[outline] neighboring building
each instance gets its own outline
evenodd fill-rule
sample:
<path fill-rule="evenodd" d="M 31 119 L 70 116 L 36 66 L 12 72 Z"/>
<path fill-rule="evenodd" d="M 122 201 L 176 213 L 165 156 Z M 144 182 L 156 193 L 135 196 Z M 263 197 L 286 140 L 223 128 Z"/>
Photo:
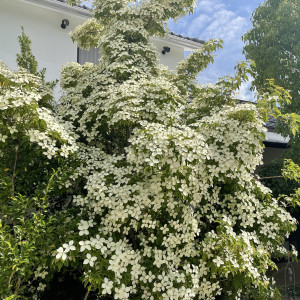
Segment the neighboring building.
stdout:
<path fill-rule="evenodd" d="M 274 118 L 270 117 L 269 121 L 265 124 L 268 130 L 266 134 L 266 140 L 264 141 L 265 147 L 263 160 L 265 165 L 266 164 L 277 158 L 282 155 L 284 151 L 287 147 L 288 141 L 289 143 L 289 138 L 285 138 L 279 134 L 275 132 L 275 129 L 276 121 Z"/>
<path fill-rule="evenodd" d="M 26 34 L 29 36 L 32 42 L 32 50 L 39 63 L 39 68 L 47 68 L 46 79 L 49 80 L 59 79 L 61 66 L 69 62 L 78 62 L 83 63 L 87 61 L 97 62 L 99 55 L 95 49 L 88 51 L 80 50 L 70 37 L 69 32 L 74 30 L 75 27 L 81 24 L 90 17 L 90 13 L 86 7 L 70 6 L 63 1 L 53 0 L 1 0 L 0 21 L 0 59 L 13 70 L 16 66 L 16 54 L 20 51 L 17 37 L 21 34 L 21 26 L 23 26 Z M 161 63 L 167 66 L 171 69 L 175 69 L 178 62 L 184 58 L 184 52 L 194 49 L 201 48 L 203 41 L 183 37 L 172 34 L 165 38 L 153 38 L 152 40 L 161 54 L 160 57 Z M 68 20 L 69 24 L 65 29 L 61 26 L 63 20 Z M 169 47 L 171 50 L 164 55 L 161 53 L 164 47 Z"/>
<path fill-rule="evenodd" d="M 263 164 L 267 164 L 273 160 L 281 156 L 286 148 L 289 141 L 289 138 L 285 138 L 279 134 L 275 132 L 276 121 L 273 117 L 269 117 L 268 121 L 265 125 L 267 129 L 266 135 L 266 139 L 264 140 L 265 150 L 264 148 L 263 159 Z M 245 100 L 238 99 L 237 102 L 238 105 L 244 105 L 242 104 L 253 103 Z"/>

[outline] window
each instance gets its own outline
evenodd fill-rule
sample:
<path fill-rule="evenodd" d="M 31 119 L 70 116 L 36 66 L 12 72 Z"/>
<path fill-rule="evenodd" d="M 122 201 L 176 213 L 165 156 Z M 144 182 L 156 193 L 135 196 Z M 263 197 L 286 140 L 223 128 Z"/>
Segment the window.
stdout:
<path fill-rule="evenodd" d="M 79 48 L 77 50 L 77 61 L 79 64 L 83 64 L 87 62 L 92 62 L 90 63 L 98 64 L 98 61 L 100 57 L 99 48 L 92 48 L 88 50 L 84 50 Z"/>

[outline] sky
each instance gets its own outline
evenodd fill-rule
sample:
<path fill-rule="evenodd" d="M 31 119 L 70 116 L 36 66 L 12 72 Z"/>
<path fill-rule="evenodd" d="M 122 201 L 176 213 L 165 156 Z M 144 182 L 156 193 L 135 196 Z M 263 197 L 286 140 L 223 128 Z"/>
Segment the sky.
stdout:
<path fill-rule="evenodd" d="M 199 83 L 215 83 L 218 78 L 234 74 L 234 67 L 238 61 L 242 61 L 246 59 L 242 53 L 243 44 L 241 37 L 252 27 L 251 18 L 252 13 L 264 0 L 198 0 L 196 8 L 193 15 L 188 15 L 175 22 L 169 22 L 169 27 L 171 31 L 185 36 L 194 37 L 205 40 L 213 38 L 224 40 L 223 48 L 214 54 L 216 55 L 214 64 L 209 65 L 207 69 L 203 72 L 199 74 L 198 79 Z M 240 99 L 254 101 L 254 94 L 249 89 L 252 83 L 248 82 L 243 84 L 237 96 Z"/>
<path fill-rule="evenodd" d="M 204 40 L 208 40 L 212 38 L 221 39 L 224 41 L 223 48 L 216 53 L 215 62 L 207 68 L 204 72 L 199 74 L 198 79 L 199 83 L 216 83 L 218 78 L 234 74 L 234 67 L 238 61 L 242 61 L 246 59 L 242 53 L 243 45 L 241 38 L 252 26 L 251 19 L 252 12 L 256 9 L 263 0 L 198 0 L 196 8 L 193 15 L 187 15 L 180 19 L 175 24 L 174 20 L 169 22 L 169 27 L 172 32 L 186 36 L 197 38 Z M 247 81 L 241 88 L 237 97 L 240 99 L 254 101 L 254 94 L 249 90 L 251 83 Z"/>

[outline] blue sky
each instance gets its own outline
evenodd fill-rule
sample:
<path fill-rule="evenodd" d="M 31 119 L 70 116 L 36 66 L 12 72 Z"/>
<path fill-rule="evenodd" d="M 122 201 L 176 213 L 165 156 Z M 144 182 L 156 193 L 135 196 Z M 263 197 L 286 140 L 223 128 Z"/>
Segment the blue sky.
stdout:
<path fill-rule="evenodd" d="M 250 19 L 253 11 L 264 0 L 228 0 L 224 1 L 218 0 L 198 0 L 194 14 L 186 16 L 176 22 L 170 22 L 169 25 L 170 30 L 176 33 L 188 36 L 206 40 L 213 38 L 220 38 L 224 40 L 223 48 L 216 53 L 215 63 L 209 66 L 203 73 L 199 74 L 198 79 L 200 83 L 215 83 L 219 78 L 229 74 L 234 74 L 234 67 L 238 61 L 246 60 L 242 53 L 243 45 L 241 38 L 243 34 L 249 30 L 252 26 Z M 238 98 L 246 100 L 253 100 L 253 93 L 249 92 L 250 82 L 244 84 L 239 92 Z"/>
<path fill-rule="evenodd" d="M 195 37 L 200 39 L 207 40 L 212 38 L 223 39 L 224 43 L 223 48 L 216 53 L 215 63 L 209 66 L 203 73 L 199 74 L 198 79 L 200 83 L 215 83 L 217 79 L 226 75 L 230 75 L 234 74 L 234 67 L 238 61 L 246 60 L 242 53 L 243 43 L 241 39 L 242 35 L 248 31 L 252 26 L 250 19 L 252 13 L 264 0 L 198 0 L 196 8 L 193 15 L 188 15 L 180 19 L 176 22 L 169 22 L 169 29 L 177 34 L 181 34 L 185 36 Z M 239 92 L 238 98 L 246 100 L 253 100 L 253 93 L 249 92 L 250 82 L 244 84 Z"/>

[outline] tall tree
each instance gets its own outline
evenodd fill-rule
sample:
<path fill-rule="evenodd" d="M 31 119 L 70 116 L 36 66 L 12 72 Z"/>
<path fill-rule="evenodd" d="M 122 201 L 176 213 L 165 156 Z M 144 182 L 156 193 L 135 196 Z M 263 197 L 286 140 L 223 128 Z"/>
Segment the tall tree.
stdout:
<path fill-rule="evenodd" d="M 73 38 L 81 47 L 101 45 L 101 57 L 98 65 L 73 63 L 63 67 L 61 84 L 64 91 L 56 117 L 51 111 L 39 107 L 38 78 L 25 72 L 12 72 L 0 63 L 0 82 L 4 88 L 0 90 L 0 193 L 1 198 L 0 245 L 0 292 L 3 299 L 36 299 L 42 296 L 54 267 L 72 272 L 86 287 L 84 299 L 89 299 L 91 292 L 104 299 L 258 299 L 281 299 L 266 272 L 275 265 L 271 258 L 289 254 L 283 246 L 284 237 L 296 228 L 296 222 L 286 210 L 286 206 L 294 203 L 292 198 L 274 199 L 254 174 L 262 159 L 264 130 L 262 116 L 265 110 L 252 104 L 238 105 L 232 95 L 248 77 L 247 62 L 237 65 L 235 76 L 220 79 L 216 85 L 200 86 L 196 81 L 197 74 L 213 61 L 212 52 L 221 47 L 221 42 L 212 40 L 178 64 L 176 73 L 159 64 L 158 53 L 150 40 L 150 35 L 166 35 L 166 21 L 192 11 L 195 1 L 191 0 L 132 0 L 94 0 L 93 5 L 94 18 L 74 30 Z M 54 163 L 60 164 L 66 156 L 70 158 L 62 167 L 63 174 L 52 190 L 60 195 L 67 190 L 64 196 L 71 200 L 61 207 L 63 217 L 49 227 L 44 212 L 48 209 L 46 179 L 41 186 L 35 177 L 27 194 L 21 177 L 28 169 L 26 157 L 30 158 L 30 171 L 48 179 L 47 169 Z M 261 95 L 261 102 L 269 102 L 278 99 L 284 102 L 285 92 L 274 86 L 271 90 Z M 291 164 L 291 171 L 285 175 L 299 179 L 298 167 Z M 39 157 L 44 164 L 33 164 Z M 70 154 L 76 151 L 76 161 Z M 37 196 L 32 196 L 37 185 Z M 24 150 L 20 157 L 20 145 Z M 21 198 L 19 191 L 27 196 Z M 71 298 L 68 293 L 63 299 Z"/>
<path fill-rule="evenodd" d="M 290 91 L 291 100 L 283 105 L 281 110 L 288 113 L 300 115 L 300 10 L 299 0 L 265 0 L 253 13 L 252 18 L 253 28 L 246 33 L 243 38 L 246 43 L 244 50 L 246 58 L 254 60 L 256 65 L 254 81 L 253 86 L 259 89 L 264 87 L 267 79 L 273 78 L 276 84 L 281 86 Z M 291 159 L 296 163 L 300 164 L 300 136 L 293 131 L 290 135 L 289 148 L 284 152 L 283 156 L 263 167 L 259 171 L 260 175 L 267 178 L 264 182 L 267 186 L 271 188 L 275 194 L 291 194 L 295 188 L 299 185 L 297 181 L 290 181 L 286 182 L 283 178 L 272 179 L 272 177 L 280 175 L 283 167 L 285 158 Z M 284 120 L 279 117 L 276 128 L 276 131 L 284 135 L 289 135 L 289 127 Z M 294 212 L 297 217 L 300 218 L 300 212 Z M 299 239 L 299 233 L 297 239 Z"/>
<path fill-rule="evenodd" d="M 21 27 L 22 31 L 22 33 L 18 38 L 19 43 L 20 47 L 20 53 L 17 54 L 17 62 L 18 66 L 25 69 L 30 73 L 34 75 L 41 76 L 44 80 L 45 71 L 47 70 L 43 69 L 40 71 L 38 71 L 38 63 L 35 57 L 32 52 L 31 47 L 31 42 L 30 38 L 26 35 L 24 31 L 24 27 Z"/>
<path fill-rule="evenodd" d="M 264 87 L 267 79 L 274 78 L 276 84 L 283 87 L 289 91 L 293 99 L 292 102 L 284 106 L 285 110 L 289 112 L 300 112 L 300 86 L 299 82 L 300 78 L 300 6 L 298 0 L 266 0 L 254 11 L 252 18 L 253 28 L 246 33 L 243 38 L 246 43 L 244 50 L 247 59 L 251 59 L 255 61 L 256 67 L 256 73 L 253 84 L 257 89 Z"/>

